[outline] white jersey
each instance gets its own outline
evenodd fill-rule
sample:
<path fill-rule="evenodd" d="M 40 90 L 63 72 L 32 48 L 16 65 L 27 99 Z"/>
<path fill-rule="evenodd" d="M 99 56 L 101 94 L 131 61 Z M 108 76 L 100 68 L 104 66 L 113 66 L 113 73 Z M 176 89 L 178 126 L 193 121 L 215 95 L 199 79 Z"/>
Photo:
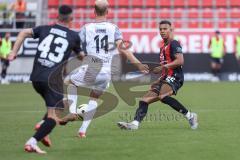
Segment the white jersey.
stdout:
<path fill-rule="evenodd" d="M 117 54 L 118 52 L 115 46 L 115 42 L 120 39 L 122 39 L 122 34 L 117 26 L 109 22 L 97 22 L 93 23 L 90 23 L 83 26 L 80 31 L 80 38 L 82 42 L 83 46 L 83 47 L 89 58 L 86 58 L 86 59 L 93 69 L 95 67 L 93 66 L 99 67 L 99 62 L 101 65 L 101 69 L 100 73 L 111 73 L 111 68 L 112 60 L 113 56 Z"/>
<path fill-rule="evenodd" d="M 83 65 L 78 68 L 71 73 L 66 79 L 70 79 L 76 86 L 80 86 L 103 91 L 108 87 L 111 79 L 112 73 L 111 75 L 112 70 L 117 73 L 119 69 L 119 58 L 113 58 L 118 52 L 115 46 L 115 41 L 122 39 L 122 34 L 117 26 L 111 23 L 107 22 L 101 22 L 99 23 L 91 23 L 84 25 L 81 29 L 79 34 L 82 44 L 82 49 L 86 52 L 87 56 L 83 60 Z"/>

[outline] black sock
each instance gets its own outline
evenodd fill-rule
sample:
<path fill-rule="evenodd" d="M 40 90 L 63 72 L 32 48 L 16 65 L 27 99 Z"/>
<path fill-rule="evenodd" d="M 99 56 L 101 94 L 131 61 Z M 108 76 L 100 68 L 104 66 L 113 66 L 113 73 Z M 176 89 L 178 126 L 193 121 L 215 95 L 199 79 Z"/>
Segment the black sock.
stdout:
<path fill-rule="evenodd" d="M 7 71 L 5 67 L 4 69 L 2 69 L 1 77 L 4 79 L 6 76 Z"/>
<path fill-rule="evenodd" d="M 139 107 L 136 111 L 135 115 L 134 120 L 138 120 L 136 121 L 141 122 L 146 115 L 148 110 L 148 103 L 144 102 L 145 101 L 140 101 L 139 103 Z"/>
<path fill-rule="evenodd" d="M 33 137 L 38 141 L 42 140 L 45 136 L 49 134 L 56 125 L 56 121 L 55 120 L 51 118 L 47 118 L 41 126 L 37 131 Z"/>
<path fill-rule="evenodd" d="M 183 114 L 186 115 L 188 111 L 182 104 L 175 99 L 171 97 L 167 96 L 165 97 L 161 100 L 164 104 L 168 104 L 170 106 L 175 110 L 178 112 Z"/>
<path fill-rule="evenodd" d="M 216 76 L 217 72 L 217 70 L 215 69 L 211 69 L 212 74 L 215 76 Z"/>

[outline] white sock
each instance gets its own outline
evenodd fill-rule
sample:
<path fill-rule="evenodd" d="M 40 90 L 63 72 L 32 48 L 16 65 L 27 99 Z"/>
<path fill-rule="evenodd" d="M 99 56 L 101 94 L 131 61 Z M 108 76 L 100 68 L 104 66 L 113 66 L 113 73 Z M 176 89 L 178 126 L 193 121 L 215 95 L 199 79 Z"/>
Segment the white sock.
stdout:
<path fill-rule="evenodd" d="M 44 120 L 42 120 L 36 124 L 41 125 L 44 123 Z"/>
<path fill-rule="evenodd" d="M 90 124 L 93 118 L 96 111 L 97 106 L 97 102 L 94 100 L 90 100 L 88 104 L 88 106 L 85 113 L 84 114 L 83 118 L 84 120 L 79 130 L 79 132 L 84 133 L 86 133 L 86 131 Z"/>
<path fill-rule="evenodd" d="M 37 140 L 33 137 L 32 137 L 25 143 L 28 145 L 36 145 L 37 144 Z"/>
<path fill-rule="evenodd" d="M 188 120 L 191 118 L 191 111 L 190 113 L 189 110 L 185 116 Z"/>
<path fill-rule="evenodd" d="M 77 87 L 74 85 L 70 84 L 67 89 L 67 93 L 68 93 L 67 97 L 70 102 L 69 112 L 72 113 L 74 113 L 75 114 L 77 110 L 77 97 L 78 99 L 77 91 Z"/>
<path fill-rule="evenodd" d="M 139 126 L 139 121 L 135 120 L 131 122 L 133 124 L 137 126 Z"/>

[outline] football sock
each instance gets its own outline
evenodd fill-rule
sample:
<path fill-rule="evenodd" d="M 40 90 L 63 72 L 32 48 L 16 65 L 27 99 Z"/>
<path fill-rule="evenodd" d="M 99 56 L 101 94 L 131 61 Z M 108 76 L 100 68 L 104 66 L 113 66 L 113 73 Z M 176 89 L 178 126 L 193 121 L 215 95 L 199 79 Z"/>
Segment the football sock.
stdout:
<path fill-rule="evenodd" d="M 6 67 L 3 67 L 2 71 L 1 76 L 3 79 L 6 77 L 7 69 Z"/>
<path fill-rule="evenodd" d="M 137 126 L 139 126 L 139 124 L 140 122 L 136 120 L 132 121 L 131 123 Z"/>
<path fill-rule="evenodd" d="M 216 76 L 217 72 L 217 70 L 215 69 L 211 69 L 212 74 L 215 76 Z"/>
<path fill-rule="evenodd" d="M 33 137 L 38 141 L 42 140 L 45 136 L 49 134 L 56 125 L 56 121 L 55 120 L 51 118 L 47 118 L 41 126 L 37 131 Z"/>
<path fill-rule="evenodd" d="M 191 112 L 188 111 L 186 115 L 185 113 L 185 117 L 189 120 L 192 116 L 191 117 Z"/>
<path fill-rule="evenodd" d="M 168 96 L 164 97 L 161 101 L 165 104 L 166 104 L 170 106 L 175 110 L 180 113 L 184 114 L 185 116 L 188 112 L 188 110 L 179 102 L 175 99 L 171 97 Z"/>
<path fill-rule="evenodd" d="M 139 107 L 136 111 L 134 119 L 136 121 L 141 122 L 146 115 L 148 110 L 148 103 L 144 102 L 145 101 L 140 101 L 139 103 Z"/>
<path fill-rule="evenodd" d="M 83 120 L 84 119 L 82 124 L 79 130 L 79 132 L 84 133 L 86 133 L 86 131 L 92 120 L 96 111 L 97 106 L 97 102 L 94 100 L 90 100 L 88 104 L 88 106 L 83 116 Z"/>
<path fill-rule="evenodd" d="M 32 145 L 30 144 L 36 145 L 37 144 L 37 140 L 33 137 L 31 137 L 26 143 L 26 145 Z"/>
<path fill-rule="evenodd" d="M 75 114 L 77 109 L 76 106 L 77 108 L 77 97 L 78 99 L 77 91 L 77 87 L 74 85 L 70 84 L 67 89 L 67 93 L 68 93 L 67 97 L 70 104 L 69 108 L 69 112 Z"/>

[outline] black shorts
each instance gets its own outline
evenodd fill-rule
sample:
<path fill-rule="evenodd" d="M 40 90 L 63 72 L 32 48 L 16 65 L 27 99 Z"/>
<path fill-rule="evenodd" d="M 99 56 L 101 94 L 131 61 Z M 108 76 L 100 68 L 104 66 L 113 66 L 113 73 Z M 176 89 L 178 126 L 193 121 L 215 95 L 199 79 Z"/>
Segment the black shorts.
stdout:
<path fill-rule="evenodd" d="M 176 95 L 178 90 L 182 87 L 184 80 L 182 79 L 177 78 L 173 76 L 169 77 L 171 76 L 168 76 L 162 79 L 158 79 L 160 80 L 154 82 L 151 86 L 151 90 L 159 95 L 161 88 L 161 87 L 164 83 L 170 85 L 173 91 L 173 94 Z"/>
<path fill-rule="evenodd" d="M 62 101 L 64 96 L 62 96 L 64 95 L 55 91 L 51 88 L 49 86 L 48 82 L 32 82 L 32 84 L 36 92 L 40 94 L 44 100 L 45 101 L 46 107 L 55 108 L 64 108 L 63 102 Z"/>
<path fill-rule="evenodd" d="M 211 61 L 214 63 L 221 64 L 223 64 L 223 58 L 215 58 L 211 57 Z"/>

